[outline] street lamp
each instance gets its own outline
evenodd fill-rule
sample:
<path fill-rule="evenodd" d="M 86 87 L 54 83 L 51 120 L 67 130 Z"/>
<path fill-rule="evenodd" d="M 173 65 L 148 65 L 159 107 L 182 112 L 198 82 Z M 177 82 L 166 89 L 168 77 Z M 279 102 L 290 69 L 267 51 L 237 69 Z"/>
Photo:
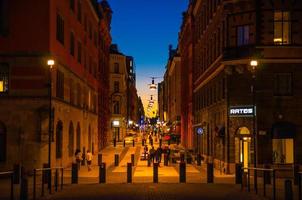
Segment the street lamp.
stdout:
<path fill-rule="evenodd" d="M 51 103 L 52 97 L 52 76 L 51 74 L 53 66 L 55 63 L 56 62 L 52 59 L 49 59 L 47 62 L 48 67 L 49 65 L 49 138 L 48 142 L 49 147 L 48 152 L 48 166 L 51 167 L 51 148 L 52 132 L 53 119 L 52 118 L 52 101 Z"/>

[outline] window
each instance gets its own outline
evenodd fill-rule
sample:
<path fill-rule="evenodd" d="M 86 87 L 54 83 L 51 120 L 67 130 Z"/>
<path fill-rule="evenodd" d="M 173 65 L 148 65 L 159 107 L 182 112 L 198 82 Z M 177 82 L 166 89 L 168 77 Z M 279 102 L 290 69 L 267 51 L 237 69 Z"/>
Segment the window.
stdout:
<path fill-rule="evenodd" d="M 75 0 L 70 0 L 70 8 L 74 13 L 75 9 Z"/>
<path fill-rule="evenodd" d="M 9 35 L 8 34 L 8 27 L 9 23 L 8 16 L 9 18 L 8 13 L 9 15 L 8 10 L 9 12 L 8 6 L 9 0 L 0 0 L 0 35 L 5 36 Z"/>
<path fill-rule="evenodd" d="M 120 114 L 120 105 L 119 101 L 113 101 L 113 114 Z"/>
<path fill-rule="evenodd" d="M 114 73 L 119 73 L 119 63 L 114 63 Z"/>
<path fill-rule="evenodd" d="M 241 46 L 249 44 L 249 26 L 247 25 L 243 25 L 245 26 L 238 26 L 237 29 L 237 46 Z"/>
<path fill-rule="evenodd" d="M 56 31 L 56 37 L 59 42 L 63 45 L 64 45 L 64 21 L 61 15 L 57 14 L 57 20 L 56 24 L 57 22 L 56 26 L 57 30 Z"/>
<path fill-rule="evenodd" d="M 274 44 L 278 45 L 289 44 L 290 44 L 290 33 L 291 31 L 290 14 L 289 12 L 279 11 L 275 11 L 274 16 Z"/>
<path fill-rule="evenodd" d="M 62 143 L 63 137 L 63 124 L 60 120 L 57 124 L 56 129 L 56 158 L 62 158 L 62 154 L 63 142 Z"/>
<path fill-rule="evenodd" d="M 1 122 L 0 123 L 0 162 L 2 162 L 6 161 L 6 155 L 7 145 L 7 141 L 6 137 L 7 137 L 6 129 L 5 125 Z"/>
<path fill-rule="evenodd" d="M 118 81 L 114 81 L 114 92 L 119 92 L 119 82 Z"/>
<path fill-rule="evenodd" d="M 82 60 L 82 45 L 80 41 L 78 41 L 78 60 L 77 58 L 78 62 L 79 63 L 81 64 Z"/>
<path fill-rule="evenodd" d="M 70 80 L 70 104 L 74 105 L 75 104 L 75 100 L 74 85 L 73 80 Z"/>
<path fill-rule="evenodd" d="M 81 23 L 82 17 L 82 5 L 80 0 L 78 0 L 78 5 L 77 3 L 78 9 L 77 18 L 80 23 Z"/>
<path fill-rule="evenodd" d="M 72 157 L 73 157 L 74 151 L 74 129 L 73 124 L 74 123 L 70 122 L 69 127 L 69 137 L 68 148 L 69 156 Z"/>
<path fill-rule="evenodd" d="M 64 100 L 64 73 L 58 70 L 57 73 L 56 88 L 56 97 L 60 98 Z"/>
<path fill-rule="evenodd" d="M 77 131 L 76 143 L 76 147 L 79 151 L 81 147 L 81 130 L 79 122 L 77 124 L 77 128 L 76 133 Z"/>
<path fill-rule="evenodd" d="M 81 87 L 79 83 L 77 85 L 77 104 L 80 108 L 82 105 L 82 96 Z"/>
<path fill-rule="evenodd" d="M 287 138 L 285 139 L 274 139 L 272 140 L 273 144 L 273 161 L 274 163 L 283 164 L 292 164 L 294 160 L 294 142 L 292 138 Z"/>
<path fill-rule="evenodd" d="M 274 94 L 278 96 L 288 96 L 292 95 L 292 74 L 290 73 L 278 73 L 280 74 L 275 74 L 274 87 Z"/>
<path fill-rule="evenodd" d="M 89 39 L 92 40 L 92 25 L 90 21 L 89 24 Z"/>
<path fill-rule="evenodd" d="M 98 36 L 96 30 L 94 33 L 94 42 L 96 48 L 98 44 Z"/>
<path fill-rule="evenodd" d="M 8 92 L 9 86 L 9 69 L 8 65 L 4 64 L 0 64 L 0 94 L 3 93 L 4 93 Z"/>
<path fill-rule="evenodd" d="M 75 41 L 74 34 L 75 33 L 71 32 L 70 37 L 70 53 L 73 57 L 74 56 L 75 50 Z"/>

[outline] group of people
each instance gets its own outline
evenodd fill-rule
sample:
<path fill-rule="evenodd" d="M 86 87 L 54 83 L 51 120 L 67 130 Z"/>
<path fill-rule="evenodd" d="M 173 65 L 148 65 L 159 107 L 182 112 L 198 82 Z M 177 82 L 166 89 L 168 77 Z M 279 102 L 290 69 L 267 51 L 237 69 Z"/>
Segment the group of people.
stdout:
<path fill-rule="evenodd" d="M 76 149 L 75 153 L 75 157 L 77 165 L 79 170 L 82 162 L 84 166 L 85 165 L 85 161 L 87 161 L 88 172 L 89 171 L 90 171 L 93 169 L 91 168 L 93 156 L 90 150 L 87 150 L 86 154 L 82 154 L 82 152 L 78 149 Z"/>

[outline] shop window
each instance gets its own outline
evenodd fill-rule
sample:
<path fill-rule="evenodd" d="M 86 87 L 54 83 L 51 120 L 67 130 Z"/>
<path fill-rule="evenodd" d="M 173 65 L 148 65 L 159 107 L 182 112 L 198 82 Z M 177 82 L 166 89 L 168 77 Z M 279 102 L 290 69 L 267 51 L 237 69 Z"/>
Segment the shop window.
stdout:
<path fill-rule="evenodd" d="M 6 137 L 7 137 L 6 133 L 6 129 L 5 125 L 1 122 L 0 123 L 0 162 L 2 162 L 6 161 L 6 152 L 7 144 L 6 140 L 7 142 Z"/>
<path fill-rule="evenodd" d="M 57 73 L 56 88 L 56 97 L 63 99 L 64 99 L 64 73 L 58 70 Z"/>
<path fill-rule="evenodd" d="M 279 164 L 292 164 L 294 161 L 294 140 L 291 138 L 287 139 L 274 139 L 272 140 L 273 144 L 273 162 Z"/>
<path fill-rule="evenodd" d="M 62 154 L 63 142 L 62 144 L 63 140 L 63 124 L 60 120 L 57 124 L 56 129 L 56 158 L 62 158 Z"/>
<path fill-rule="evenodd" d="M 290 73 L 277 73 L 279 74 L 275 74 L 274 85 L 274 95 L 279 96 L 288 96 L 292 95 L 292 74 Z"/>
<path fill-rule="evenodd" d="M 237 29 L 237 46 L 241 46 L 249 44 L 249 26 L 247 25 L 243 25 L 245 26 L 238 26 Z"/>
<path fill-rule="evenodd" d="M 279 45 L 290 44 L 290 36 L 291 30 L 290 14 L 289 12 L 281 11 L 275 11 L 274 14 L 274 44 Z"/>
<path fill-rule="evenodd" d="M 4 93 L 8 92 L 9 86 L 9 66 L 5 64 L 0 64 L 0 94 L 3 93 Z"/>
<path fill-rule="evenodd" d="M 59 14 L 57 14 L 56 29 L 56 37 L 59 42 L 63 45 L 64 45 L 64 22 L 63 17 Z"/>

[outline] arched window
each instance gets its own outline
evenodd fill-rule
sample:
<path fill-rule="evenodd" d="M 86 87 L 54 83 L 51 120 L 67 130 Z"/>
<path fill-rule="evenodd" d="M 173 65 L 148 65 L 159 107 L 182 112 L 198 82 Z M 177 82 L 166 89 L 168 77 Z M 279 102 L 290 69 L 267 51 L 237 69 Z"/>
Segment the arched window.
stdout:
<path fill-rule="evenodd" d="M 63 142 L 63 125 L 62 121 L 60 121 L 57 123 L 56 130 L 56 158 L 62 158 L 62 154 Z"/>
<path fill-rule="evenodd" d="M 68 146 L 69 156 L 72 157 L 74 153 L 74 129 L 73 124 L 74 123 L 70 122 L 69 127 L 69 141 Z"/>
<path fill-rule="evenodd" d="M 92 151 L 92 138 L 91 127 L 89 124 L 88 133 L 88 150 Z"/>
<path fill-rule="evenodd" d="M 1 122 L 0 123 L 0 162 L 2 162 L 6 161 L 6 144 L 7 146 L 6 142 L 7 144 L 6 137 L 6 129 L 5 125 Z"/>
<path fill-rule="evenodd" d="M 77 131 L 77 138 L 76 147 L 79 151 L 81 148 L 81 131 L 79 121 L 77 124 L 77 128 L 76 133 Z"/>

